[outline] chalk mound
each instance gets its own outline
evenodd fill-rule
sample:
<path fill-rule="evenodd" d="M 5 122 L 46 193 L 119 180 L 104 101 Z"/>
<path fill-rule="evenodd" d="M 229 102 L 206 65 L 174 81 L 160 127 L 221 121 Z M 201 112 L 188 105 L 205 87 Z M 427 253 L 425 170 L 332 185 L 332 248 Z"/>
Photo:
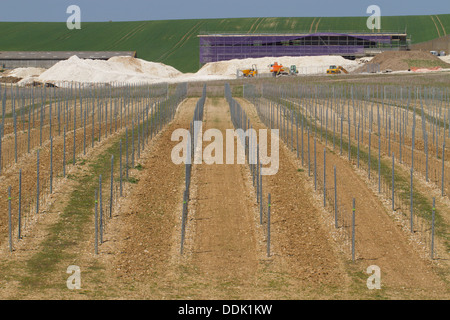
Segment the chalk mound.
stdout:
<path fill-rule="evenodd" d="M 17 68 L 12 70 L 8 72 L 8 76 L 19 78 L 35 77 L 39 76 L 44 72 L 47 70 L 43 68 L 28 67 L 26 68 Z"/>
<path fill-rule="evenodd" d="M 450 65 L 450 55 L 445 55 L 447 56 L 440 56 L 439 59 L 440 59 L 446 63 L 449 63 Z"/>
<path fill-rule="evenodd" d="M 31 76 L 22 79 L 18 82 L 17 83 L 18 86 L 24 87 L 33 86 L 37 83 L 40 83 L 38 79 L 39 78 L 35 76 Z"/>
<path fill-rule="evenodd" d="M 332 65 L 344 66 L 348 71 L 352 71 L 361 65 L 356 61 L 349 60 L 339 56 L 309 56 L 295 57 L 286 56 L 282 57 L 270 57 L 258 58 L 236 59 L 225 61 L 206 63 L 195 75 L 210 75 L 235 76 L 238 69 L 250 68 L 255 64 L 260 73 L 270 73 L 270 65 L 276 62 L 288 67 L 295 64 L 300 74 L 321 74 Z"/>
<path fill-rule="evenodd" d="M 171 66 L 166 65 L 162 63 L 148 61 L 140 59 L 129 57 L 112 57 L 107 61 L 111 63 L 116 64 L 124 70 L 128 70 L 132 72 L 148 74 L 149 75 L 154 75 L 161 78 L 173 78 L 182 75 L 180 71 Z"/>
<path fill-rule="evenodd" d="M 183 73 L 170 66 L 167 66 L 161 63 L 156 63 L 130 57 L 113 57 L 106 61 L 102 60 L 81 59 L 76 56 L 73 56 L 67 60 L 59 62 L 39 76 L 38 80 L 42 82 L 70 82 L 93 83 L 111 83 L 115 82 L 124 83 L 135 83 L 144 82 L 149 83 L 160 82 L 160 79 L 176 77 Z"/>

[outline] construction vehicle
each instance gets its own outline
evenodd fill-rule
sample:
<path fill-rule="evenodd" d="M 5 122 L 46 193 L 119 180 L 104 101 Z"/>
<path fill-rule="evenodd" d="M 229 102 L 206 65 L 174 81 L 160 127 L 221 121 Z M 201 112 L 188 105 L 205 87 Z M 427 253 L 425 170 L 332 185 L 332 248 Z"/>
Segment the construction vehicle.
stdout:
<path fill-rule="evenodd" d="M 290 75 L 297 75 L 298 73 L 298 71 L 296 65 L 291 65 L 290 68 Z"/>
<path fill-rule="evenodd" d="M 254 63 L 251 68 L 244 69 L 238 70 L 238 77 L 256 77 L 258 74 L 257 66 Z"/>
<path fill-rule="evenodd" d="M 348 71 L 344 68 L 341 66 L 339 66 L 331 65 L 329 69 L 327 69 L 327 74 L 341 74 L 339 73 L 343 72 L 347 74 L 348 74 Z"/>
<path fill-rule="evenodd" d="M 289 68 L 275 62 L 274 64 L 269 65 L 270 69 L 271 74 L 272 73 L 274 77 L 285 75 L 297 75 L 298 73 L 298 71 L 295 65 L 291 65 Z"/>

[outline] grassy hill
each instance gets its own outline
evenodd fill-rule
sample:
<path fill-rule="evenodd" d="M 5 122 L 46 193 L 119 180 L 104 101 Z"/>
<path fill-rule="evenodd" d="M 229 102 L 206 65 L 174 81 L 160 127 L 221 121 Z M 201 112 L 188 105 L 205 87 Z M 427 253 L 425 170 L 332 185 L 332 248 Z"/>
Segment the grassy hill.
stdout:
<path fill-rule="evenodd" d="M 37 51 L 56 50 L 135 50 L 140 58 L 153 61 L 158 61 L 173 66 L 183 72 L 196 72 L 199 68 L 199 42 L 197 36 L 200 32 L 239 32 L 248 33 L 271 32 L 289 32 L 356 31 L 367 32 L 366 23 L 367 17 L 340 17 L 300 18 L 252 18 L 146 21 L 128 22 L 88 22 L 82 23 L 82 30 L 68 30 L 65 23 L 0 22 L 0 51 L 19 50 L 33 50 Z M 450 14 L 428 16 L 410 16 L 382 17 L 382 31 L 407 31 L 412 37 L 412 43 L 419 43 L 450 34 Z"/>

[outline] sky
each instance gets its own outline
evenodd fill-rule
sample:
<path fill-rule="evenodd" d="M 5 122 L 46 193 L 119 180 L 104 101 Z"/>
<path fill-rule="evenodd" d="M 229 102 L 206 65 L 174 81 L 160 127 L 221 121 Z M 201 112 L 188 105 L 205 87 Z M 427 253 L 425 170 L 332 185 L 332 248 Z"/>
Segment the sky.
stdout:
<path fill-rule="evenodd" d="M 39 22 L 65 22 L 70 15 L 65 12 L 70 5 L 78 5 L 81 10 L 81 21 L 89 22 L 94 21 L 131 21 L 154 20 L 183 19 L 228 18 L 255 17 L 306 17 L 337 16 L 370 16 L 366 12 L 369 5 L 378 5 L 381 9 L 381 16 L 445 14 L 450 13 L 450 0 L 444 0 L 306 0 L 154 0 L 0 0 L 0 21 Z"/>

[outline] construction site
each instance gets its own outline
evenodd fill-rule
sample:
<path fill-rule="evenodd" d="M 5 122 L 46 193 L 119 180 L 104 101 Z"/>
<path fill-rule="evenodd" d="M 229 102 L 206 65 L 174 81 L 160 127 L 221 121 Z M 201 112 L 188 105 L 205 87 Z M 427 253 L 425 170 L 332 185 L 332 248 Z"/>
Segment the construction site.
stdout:
<path fill-rule="evenodd" d="M 105 51 L 93 45 L 79 45 L 81 50 L 24 50 L 9 50 L 0 40 L 0 192 L 5 202 L 0 208 L 0 300 L 101 300 L 105 299 L 174 300 L 448 300 L 450 296 L 450 148 L 450 61 L 447 50 L 450 14 L 432 16 L 432 25 L 447 42 L 428 40 L 416 44 L 410 32 L 320 30 L 320 18 L 305 19 L 306 32 L 258 32 L 265 23 L 263 17 L 247 21 L 249 32 L 201 32 L 207 22 L 191 21 L 156 60 L 147 59 L 146 50 L 124 45 Z M 145 30 L 146 22 L 123 31 L 132 38 Z M 175 59 L 179 53 L 198 67 L 193 70 Z M 192 60 L 187 48 L 196 47 Z"/>

